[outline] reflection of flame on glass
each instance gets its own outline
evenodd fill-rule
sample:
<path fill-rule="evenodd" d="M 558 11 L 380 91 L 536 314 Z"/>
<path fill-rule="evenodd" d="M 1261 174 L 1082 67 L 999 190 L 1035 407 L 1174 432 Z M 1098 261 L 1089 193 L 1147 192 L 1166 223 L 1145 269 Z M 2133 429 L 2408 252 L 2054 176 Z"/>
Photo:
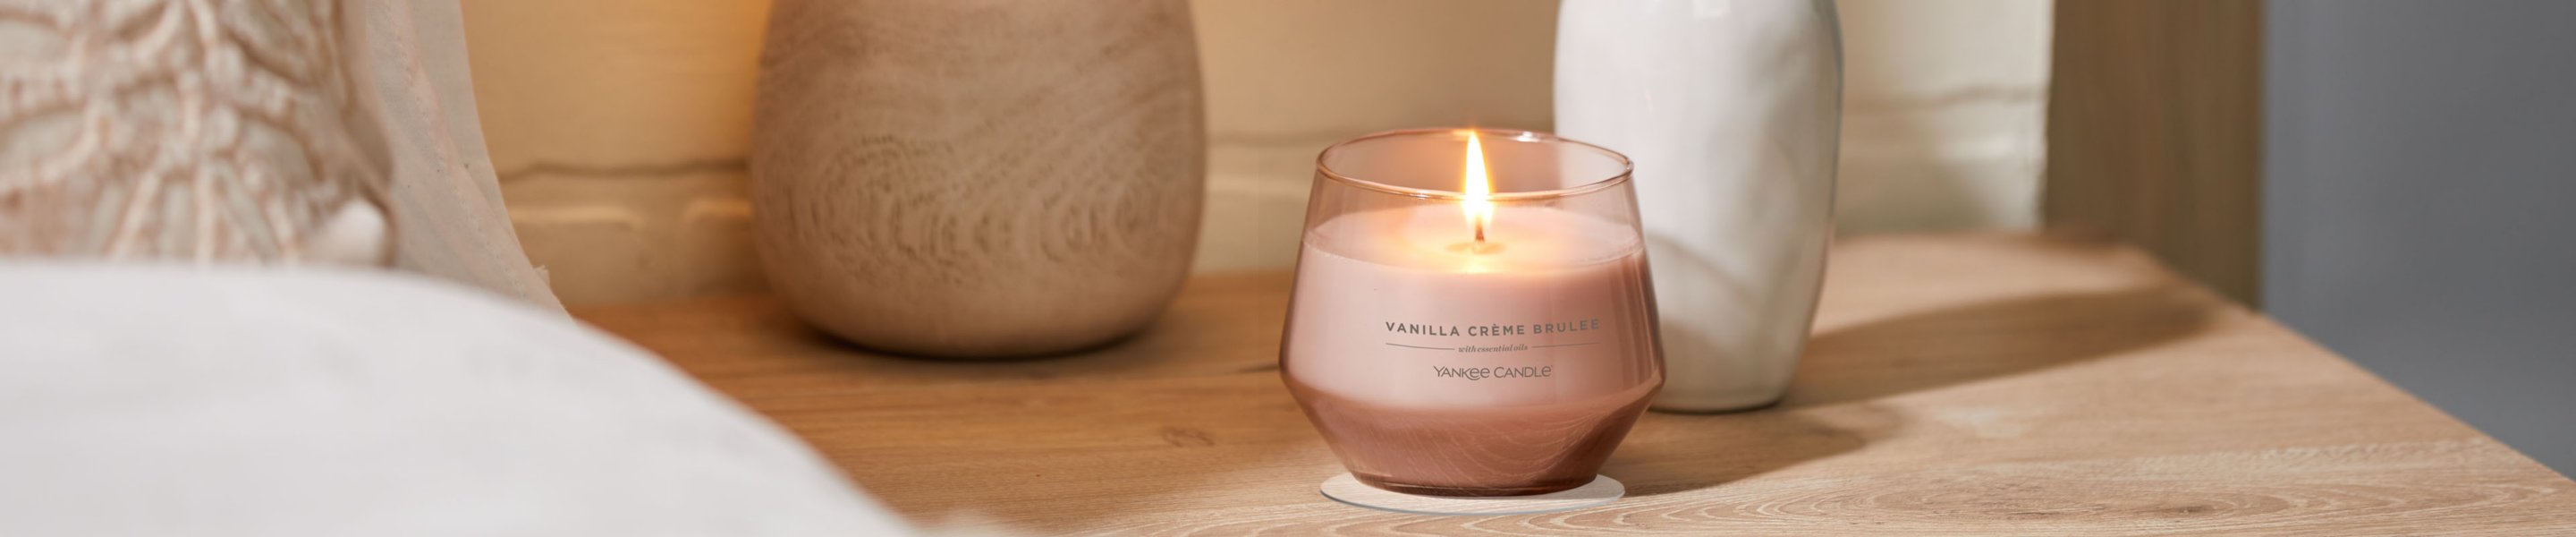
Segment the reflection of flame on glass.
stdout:
<path fill-rule="evenodd" d="M 1490 200 L 1491 184 L 1479 136 L 1471 129 L 1466 151 L 1465 170 L 1463 176 L 1465 199 L 1462 205 L 1462 211 L 1474 230 L 1474 240 L 1480 244 L 1486 240 L 1485 231 L 1494 214 L 1493 204 Z"/>

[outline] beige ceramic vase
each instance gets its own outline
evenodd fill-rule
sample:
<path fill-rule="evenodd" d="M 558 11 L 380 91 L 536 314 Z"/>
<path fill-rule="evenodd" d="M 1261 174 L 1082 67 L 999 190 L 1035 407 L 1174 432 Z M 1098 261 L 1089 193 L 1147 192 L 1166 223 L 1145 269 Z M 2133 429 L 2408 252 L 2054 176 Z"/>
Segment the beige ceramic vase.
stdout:
<path fill-rule="evenodd" d="M 771 282 L 790 309 L 817 327 L 860 345 L 900 353 L 949 357 L 1003 357 L 1057 353 L 1102 345 L 1141 330 L 1168 304 L 1187 274 L 1199 223 L 1204 167 L 1203 111 L 1190 17 L 1185 0 L 1034 2 L 999 0 L 781 0 L 775 3 L 763 54 L 751 162 L 757 245 Z"/>

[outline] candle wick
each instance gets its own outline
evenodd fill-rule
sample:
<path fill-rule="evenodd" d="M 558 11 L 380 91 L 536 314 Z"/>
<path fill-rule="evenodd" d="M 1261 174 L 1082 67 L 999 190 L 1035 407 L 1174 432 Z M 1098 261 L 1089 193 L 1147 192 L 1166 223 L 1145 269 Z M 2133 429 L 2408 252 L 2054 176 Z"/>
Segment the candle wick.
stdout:
<path fill-rule="evenodd" d="M 1504 245 L 1499 243 L 1487 242 L 1480 234 L 1475 241 L 1454 243 L 1447 246 L 1447 251 L 1463 254 L 1478 255 L 1494 254 L 1504 249 Z"/>
<path fill-rule="evenodd" d="M 1482 243 L 1486 241 L 1485 225 L 1482 219 L 1478 219 L 1474 224 L 1474 240 L 1478 243 Z"/>

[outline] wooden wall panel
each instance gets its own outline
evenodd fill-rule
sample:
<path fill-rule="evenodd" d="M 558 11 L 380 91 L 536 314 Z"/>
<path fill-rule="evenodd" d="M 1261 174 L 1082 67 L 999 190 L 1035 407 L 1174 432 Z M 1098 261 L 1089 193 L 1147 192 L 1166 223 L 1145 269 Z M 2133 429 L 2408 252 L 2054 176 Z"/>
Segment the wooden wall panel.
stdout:
<path fill-rule="evenodd" d="M 2141 245 L 2184 273 L 2237 300 L 2253 303 L 2259 295 L 2262 2 L 2247 0 L 2077 0 L 2057 4 L 2046 176 L 2041 214 L 2048 227 L 2091 230 Z"/>

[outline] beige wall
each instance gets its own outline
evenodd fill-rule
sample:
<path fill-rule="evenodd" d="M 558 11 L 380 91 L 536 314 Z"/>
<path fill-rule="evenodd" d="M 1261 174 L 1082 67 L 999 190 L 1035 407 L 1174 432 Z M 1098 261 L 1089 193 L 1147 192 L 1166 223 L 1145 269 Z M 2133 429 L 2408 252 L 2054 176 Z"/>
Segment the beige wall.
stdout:
<path fill-rule="evenodd" d="M 1837 205 L 1839 231 L 1846 234 L 1935 229 L 2035 228 L 2045 153 L 2044 136 L 2053 6 L 2045 0 L 1843 0 L 1842 10 L 1846 48 L 1845 118 Z"/>
<path fill-rule="evenodd" d="M 768 6 L 761 0 L 463 0 L 476 96 L 491 153 L 512 218 L 532 261 L 547 268 L 554 288 L 567 303 L 578 304 L 753 291 L 763 288 L 748 242 L 744 167 L 757 49 Z"/>
<path fill-rule="evenodd" d="M 1195 2 L 1211 127 L 1209 210 L 1197 265 L 1200 271 L 1276 269 L 1293 265 L 1316 153 L 1332 143 L 1371 132 L 1401 128 L 1470 125 L 1548 130 L 1550 126 L 1555 0 L 1332 0 L 1310 1 L 1200 0 Z"/>
<path fill-rule="evenodd" d="M 747 240 L 742 165 L 758 42 L 767 4 L 757 0 L 464 0 L 477 97 L 507 201 L 532 260 L 550 269 L 555 289 L 569 303 L 601 303 L 755 291 L 763 288 Z M 1196 0 L 1212 135 L 1209 210 L 1198 266 L 1202 272 L 1282 268 L 1292 261 L 1312 155 L 1330 142 L 1380 129 L 1461 124 L 1548 129 L 1554 0 Z M 2047 61 L 2048 4 L 2043 0 L 1845 0 L 1849 86 L 1840 220 L 1846 232 L 2033 225 Z"/>

